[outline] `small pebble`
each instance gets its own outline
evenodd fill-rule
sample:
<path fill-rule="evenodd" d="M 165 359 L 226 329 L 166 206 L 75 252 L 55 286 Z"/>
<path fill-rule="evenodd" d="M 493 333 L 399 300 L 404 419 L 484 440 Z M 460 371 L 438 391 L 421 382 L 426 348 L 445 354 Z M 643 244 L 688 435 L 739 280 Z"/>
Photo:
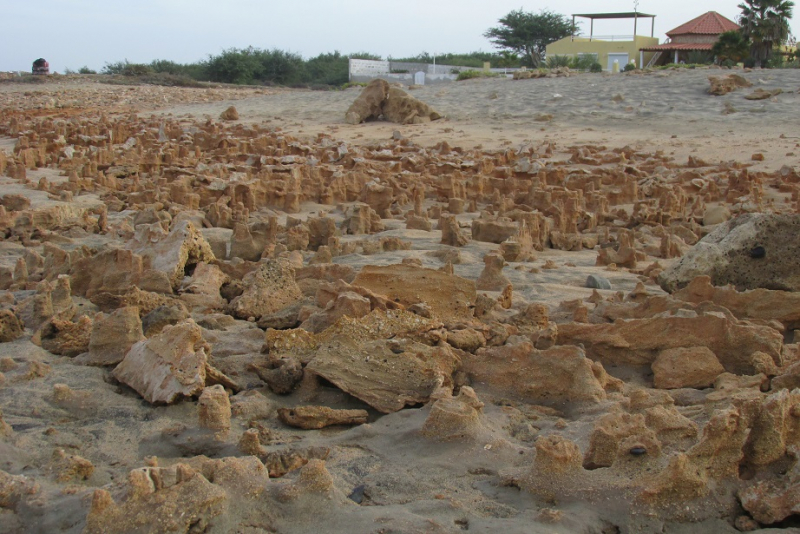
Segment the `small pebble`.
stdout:
<path fill-rule="evenodd" d="M 764 247 L 762 246 L 757 246 L 752 249 L 751 248 L 750 254 L 751 258 L 757 259 L 764 258 L 766 255 L 766 251 Z"/>
<path fill-rule="evenodd" d="M 632 447 L 629 451 L 629 453 L 635 456 L 638 456 L 646 454 L 646 448 L 637 446 L 638 447 Z"/>

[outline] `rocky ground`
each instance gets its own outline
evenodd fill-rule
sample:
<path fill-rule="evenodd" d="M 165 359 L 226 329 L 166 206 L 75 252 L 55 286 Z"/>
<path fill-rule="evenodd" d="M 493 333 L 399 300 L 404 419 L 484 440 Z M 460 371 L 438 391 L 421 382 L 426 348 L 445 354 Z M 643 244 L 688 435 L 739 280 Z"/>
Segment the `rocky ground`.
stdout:
<path fill-rule="evenodd" d="M 737 71 L 754 86 L 715 96 L 707 94 L 709 70 L 625 76 L 586 75 L 528 80 L 478 80 L 411 91 L 447 117 L 423 124 L 347 123 L 344 115 L 360 90 L 327 93 L 251 88 L 180 88 L 109 86 L 90 78 L 62 77 L 40 84 L 0 83 L 0 488 L 0 532 L 522 532 L 797 532 L 800 524 L 800 346 L 799 217 L 800 167 L 794 154 L 799 78 L 794 71 Z M 768 95 L 757 101 L 743 98 L 759 89 Z M 571 111 L 593 106 L 591 118 Z"/>

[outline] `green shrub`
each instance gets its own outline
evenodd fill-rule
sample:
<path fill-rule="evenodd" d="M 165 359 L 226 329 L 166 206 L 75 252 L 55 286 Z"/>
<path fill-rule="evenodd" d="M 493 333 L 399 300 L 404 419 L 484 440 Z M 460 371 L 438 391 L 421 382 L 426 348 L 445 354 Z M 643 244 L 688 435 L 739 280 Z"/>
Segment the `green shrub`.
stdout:
<path fill-rule="evenodd" d="M 571 59 L 569 56 L 563 55 L 554 55 L 546 57 L 546 65 L 548 69 L 552 69 L 562 67 L 569 67 Z"/>
<path fill-rule="evenodd" d="M 686 64 L 703 65 L 713 64 L 713 56 L 707 52 L 701 51 L 690 51 L 687 55 Z"/>
<path fill-rule="evenodd" d="M 751 57 L 747 57 L 743 62 L 743 66 L 746 68 L 753 68 L 756 66 L 756 62 L 755 58 Z"/>
<path fill-rule="evenodd" d="M 581 55 L 579 56 L 575 56 L 571 58 L 568 65 L 570 69 L 584 71 L 589 71 L 593 64 L 597 62 L 595 55 Z"/>
<path fill-rule="evenodd" d="M 78 70 L 78 74 L 97 74 L 97 71 L 91 69 L 87 66 L 83 66 Z"/>
<path fill-rule="evenodd" d="M 636 65 L 633 63 L 629 63 L 625 65 L 622 70 L 623 72 L 627 72 L 636 70 Z"/>
<path fill-rule="evenodd" d="M 478 70 L 471 69 L 459 72 L 457 79 L 457 81 L 461 81 L 469 79 L 482 77 L 484 73 Z"/>
<path fill-rule="evenodd" d="M 591 65 L 589 69 L 591 73 L 599 73 L 603 71 L 603 67 L 600 63 L 595 61 Z"/>
<path fill-rule="evenodd" d="M 130 76 L 140 76 L 153 73 L 153 71 L 149 65 L 144 64 L 130 63 L 126 58 L 126 60 L 105 65 L 102 71 L 103 74 Z"/>
<path fill-rule="evenodd" d="M 487 78 L 502 77 L 505 75 L 501 73 L 494 73 L 481 70 L 473 69 L 462 71 L 458 74 L 457 81 L 461 81 L 474 78 Z"/>

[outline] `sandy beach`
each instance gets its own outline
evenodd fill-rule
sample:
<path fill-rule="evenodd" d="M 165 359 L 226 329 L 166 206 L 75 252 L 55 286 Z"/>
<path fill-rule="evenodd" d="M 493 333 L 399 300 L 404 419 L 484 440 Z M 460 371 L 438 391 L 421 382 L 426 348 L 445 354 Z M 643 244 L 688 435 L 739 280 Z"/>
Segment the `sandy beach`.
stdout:
<path fill-rule="evenodd" d="M 426 124 L 346 123 L 345 114 L 363 88 L 327 91 L 258 87 L 175 88 L 100 84 L 99 77 L 55 77 L 41 84 L 0 83 L 0 286 L 0 532 L 425 533 L 798 532 L 800 352 L 793 234 L 800 190 L 800 70 L 679 69 L 629 74 L 587 74 L 528 80 L 490 78 L 404 89 L 445 116 Z M 766 258 L 785 271 L 746 267 L 747 281 L 699 256 L 709 235 L 728 258 Z M 721 96 L 708 95 L 709 77 L 735 73 L 753 84 Z M 762 101 L 744 98 L 759 88 L 776 94 Z M 238 120 L 219 118 L 232 105 Z M 753 233 L 736 238 L 737 224 Z"/>

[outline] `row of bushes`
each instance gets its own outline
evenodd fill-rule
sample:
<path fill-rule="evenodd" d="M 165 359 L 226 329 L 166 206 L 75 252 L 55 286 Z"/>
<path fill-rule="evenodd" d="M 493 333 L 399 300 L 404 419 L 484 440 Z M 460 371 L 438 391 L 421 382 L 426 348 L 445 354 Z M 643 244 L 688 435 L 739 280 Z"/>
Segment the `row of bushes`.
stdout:
<path fill-rule="evenodd" d="M 563 67 L 567 67 L 573 70 L 595 72 L 602 72 L 602 66 L 593 55 L 573 56 L 559 55 L 547 56 L 545 63 L 548 69 L 553 69 Z"/>
<path fill-rule="evenodd" d="M 380 56 L 364 52 L 346 55 L 337 52 L 321 54 L 306 60 L 297 54 L 278 49 L 264 50 L 250 47 L 243 49 L 231 48 L 197 63 L 182 64 L 167 60 L 155 60 L 148 64 L 131 63 L 126 60 L 107 64 L 102 70 L 102 74 L 144 77 L 158 75 L 164 78 L 251 85 L 316 86 L 341 86 L 349 82 L 348 59 L 360 59 L 381 60 Z M 458 66 L 481 67 L 485 61 L 501 66 L 514 61 L 505 55 L 482 52 L 475 52 L 467 54 L 440 54 L 436 56 L 436 63 Z M 434 57 L 425 52 L 410 58 L 392 58 L 393 61 L 432 63 Z M 89 67 L 83 67 L 76 72 L 83 74 L 95 74 Z"/>

